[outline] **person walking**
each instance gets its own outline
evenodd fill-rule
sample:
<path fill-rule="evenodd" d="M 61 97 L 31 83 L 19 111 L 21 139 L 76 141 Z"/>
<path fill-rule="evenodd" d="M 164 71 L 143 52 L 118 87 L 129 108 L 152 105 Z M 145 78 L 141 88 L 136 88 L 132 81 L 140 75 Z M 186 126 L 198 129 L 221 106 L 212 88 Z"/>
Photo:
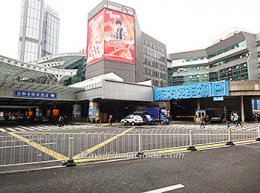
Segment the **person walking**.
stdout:
<path fill-rule="evenodd" d="M 257 113 L 254 114 L 255 122 L 256 123 L 258 124 L 259 122 L 259 114 Z"/>
<path fill-rule="evenodd" d="M 113 117 L 111 113 L 109 116 L 109 125 L 111 125 L 112 127 Z"/>
<path fill-rule="evenodd" d="M 210 119 L 209 115 L 206 115 L 205 118 L 205 125 L 210 123 Z"/>
<path fill-rule="evenodd" d="M 226 118 L 227 128 L 231 127 L 230 126 L 231 120 L 231 116 L 228 114 L 226 114 Z"/>
<path fill-rule="evenodd" d="M 236 126 L 237 128 L 238 126 L 239 124 L 242 128 L 243 127 L 241 117 L 240 115 L 235 116 L 237 117 Z"/>
<path fill-rule="evenodd" d="M 68 118 L 66 114 L 65 113 L 64 120 L 64 124 L 67 125 L 68 125 Z"/>
<path fill-rule="evenodd" d="M 234 125 L 237 127 L 238 123 L 238 117 L 239 119 L 238 115 L 234 115 L 233 120 Z"/>
<path fill-rule="evenodd" d="M 201 127 L 205 128 L 205 119 L 204 115 L 202 115 L 200 123 L 201 123 L 200 125 L 200 129 Z"/>
<path fill-rule="evenodd" d="M 63 116 L 60 116 L 58 121 L 59 127 L 65 126 L 64 125 L 64 120 Z"/>
<path fill-rule="evenodd" d="M 194 118 L 194 122 L 196 125 L 197 121 L 197 115 L 195 115 Z"/>

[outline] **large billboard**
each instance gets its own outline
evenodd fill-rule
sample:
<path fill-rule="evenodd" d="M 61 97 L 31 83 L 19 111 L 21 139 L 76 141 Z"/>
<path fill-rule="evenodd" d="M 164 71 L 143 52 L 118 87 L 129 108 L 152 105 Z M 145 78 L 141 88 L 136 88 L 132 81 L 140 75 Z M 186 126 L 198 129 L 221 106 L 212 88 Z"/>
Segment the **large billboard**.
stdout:
<path fill-rule="evenodd" d="M 111 60 L 113 60 L 121 62 L 125 62 L 133 64 L 135 63 L 135 59 L 134 38 L 135 40 L 134 34 L 135 36 L 134 29 L 134 17 L 130 15 L 107 9 L 104 10 L 105 18 L 105 27 L 104 31 L 105 39 L 104 37 L 105 42 L 104 59 Z"/>
<path fill-rule="evenodd" d="M 89 20 L 88 25 L 88 29 L 87 48 L 87 64 L 89 65 L 94 63 L 102 59 L 103 58 L 104 50 L 104 11 L 102 11 L 99 13 L 90 20 Z"/>
<path fill-rule="evenodd" d="M 120 62 L 127 62 L 125 63 L 135 64 L 135 37 L 134 20 L 134 16 L 133 16 L 105 8 L 90 20 L 88 24 L 88 35 L 87 58 L 88 56 L 87 63 L 88 65 L 92 64 L 102 59 L 108 60 L 112 60 Z"/>

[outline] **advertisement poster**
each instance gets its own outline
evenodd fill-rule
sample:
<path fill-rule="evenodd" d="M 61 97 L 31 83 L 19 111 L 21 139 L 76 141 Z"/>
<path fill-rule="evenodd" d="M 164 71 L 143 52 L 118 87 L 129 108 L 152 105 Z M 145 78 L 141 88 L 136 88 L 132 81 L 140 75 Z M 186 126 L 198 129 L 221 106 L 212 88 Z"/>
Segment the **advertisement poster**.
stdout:
<path fill-rule="evenodd" d="M 88 26 L 88 30 L 87 57 L 87 65 L 93 64 L 94 63 L 102 59 L 104 52 L 104 11 L 102 11 L 99 13 L 90 20 L 89 19 Z"/>
<path fill-rule="evenodd" d="M 104 9 L 105 24 L 104 25 L 104 41 L 105 46 L 104 53 L 104 59 L 111 60 L 113 60 L 121 62 L 125 62 L 133 64 L 135 63 L 135 59 L 134 40 L 135 39 L 134 34 L 135 34 L 134 30 L 134 17 L 130 15 L 111 10 L 107 9 Z"/>
<path fill-rule="evenodd" d="M 53 109 L 53 115 L 54 117 L 58 117 L 59 115 L 59 109 Z"/>

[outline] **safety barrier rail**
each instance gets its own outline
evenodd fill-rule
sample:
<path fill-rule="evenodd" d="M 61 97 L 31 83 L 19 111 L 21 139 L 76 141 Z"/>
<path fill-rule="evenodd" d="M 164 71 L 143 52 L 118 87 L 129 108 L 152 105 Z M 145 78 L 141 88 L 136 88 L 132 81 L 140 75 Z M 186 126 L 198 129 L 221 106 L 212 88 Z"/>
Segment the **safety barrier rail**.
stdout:
<path fill-rule="evenodd" d="M 15 165 L 38 163 L 43 163 L 59 161 L 66 162 L 68 161 L 72 162 L 83 159 L 104 158 L 116 154 L 127 153 L 134 154 L 138 152 L 146 152 L 165 149 L 181 147 L 188 147 L 189 150 L 196 150 L 195 146 L 203 144 L 210 144 L 227 142 L 227 145 L 232 145 L 234 141 L 253 139 L 257 139 L 260 140 L 260 127 L 256 127 L 256 125 L 247 126 L 249 127 L 236 129 L 236 128 L 207 129 L 189 128 L 190 129 L 176 128 L 173 126 L 162 128 L 155 127 L 153 128 L 141 129 L 137 127 L 124 133 L 116 131 L 112 132 L 78 133 L 52 133 L 39 134 L 15 133 L 11 132 L 4 136 L 0 136 L 0 166 Z"/>

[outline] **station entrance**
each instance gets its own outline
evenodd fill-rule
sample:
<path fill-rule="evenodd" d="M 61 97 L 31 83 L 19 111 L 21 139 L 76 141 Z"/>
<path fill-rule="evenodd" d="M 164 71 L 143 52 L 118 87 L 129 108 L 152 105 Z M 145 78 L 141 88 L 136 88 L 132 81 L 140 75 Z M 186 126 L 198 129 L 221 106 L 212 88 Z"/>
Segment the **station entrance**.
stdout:
<path fill-rule="evenodd" d="M 0 98 L 0 125 L 11 124 L 27 124 L 44 122 L 45 123 L 57 123 L 60 115 L 67 116 L 69 120 L 73 120 L 73 108 L 74 102 L 63 101 L 41 100 L 19 99 L 11 98 L 13 99 L 6 99 Z"/>
<path fill-rule="evenodd" d="M 119 122 L 124 118 L 130 114 L 132 114 L 136 111 L 143 108 L 156 106 L 157 104 L 152 102 L 130 101 L 121 100 L 101 99 L 95 99 L 90 101 L 89 100 L 77 102 L 78 103 L 73 106 L 73 113 L 78 112 L 76 116 L 78 121 L 97 123 L 108 123 L 109 121 L 109 116 L 112 116 L 113 122 Z"/>
<path fill-rule="evenodd" d="M 198 110 L 205 110 L 207 115 L 208 114 L 211 118 L 213 116 L 217 116 L 224 118 L 226 113 L 235 113 L 241 115 L 243 110 L 244 112 L 244 120 L 247 121 L 252 121 L 254 120 L 254 116 L 252 106 L 252 101 L 254 97 L 246 96 L 247 97 L 236 96 L 238 97 L 233 96 L 229 96 L 227 97 L 223 97 L 223 101 L 213 101 L 212 97 L 208 98 L 192 99 L 184 99 L 174 100 L 170 101 L 170 107 L 171 115 L 174 120 L 188 120 L 192 121 L 194 120 L 195 112 Z M 242 104 L 245 107 L 242 111 Z"/>

